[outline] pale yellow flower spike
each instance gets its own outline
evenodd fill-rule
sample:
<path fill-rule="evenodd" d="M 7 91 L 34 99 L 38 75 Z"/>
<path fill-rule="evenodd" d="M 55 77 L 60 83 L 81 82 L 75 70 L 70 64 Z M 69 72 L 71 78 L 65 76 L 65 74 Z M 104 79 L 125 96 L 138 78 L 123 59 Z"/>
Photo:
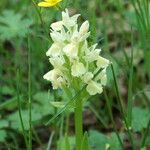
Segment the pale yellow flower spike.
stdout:
<path fill-rule="evenodd" d="M 43 7 L 52 7 L 56 5 L 63 0 L 44 0 L 43 2 L 39 2 L 38 5 L 38 6 Z"/>

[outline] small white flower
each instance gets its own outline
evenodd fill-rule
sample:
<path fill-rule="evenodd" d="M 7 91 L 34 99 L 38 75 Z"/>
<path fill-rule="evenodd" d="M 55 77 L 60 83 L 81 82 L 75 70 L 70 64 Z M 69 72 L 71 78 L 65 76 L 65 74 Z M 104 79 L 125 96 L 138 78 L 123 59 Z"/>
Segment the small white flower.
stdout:
<path fill-rule="evenodd" d="M 94 95 L 98 93 L 101 94 L 103 90 L 102 87 L 102 85 L 101 84 L 91 80 L 88 84 L 86 88 L 86 89 L 90 95 Z"/>
<path fill-rule="evenodd" d="M 104 68 L 108 67 L 109 63 L 110 63 L 108 59 L 102 58 L 104 57 L 99 56 L 97 60 L 96 64 L 98 68 Z"/>
<path fill-rule="evenodd" d="M 78 31 L 74 31 L 71 38 L 71 42 L 75 44 L 79 42 L 80 36 Z"/>
<path fill-rule="evenodd" d="M 101 49 L 96 49 L 92 51 L 90 51 L 86 54 L 85 59 L 90 62 L 91 62 L 95 61 L 99 59 L 99 56 Z"/>
<path fill-rule="evenodd" d="M 53 41 L 57 43 L 63 43 L 65 40 L 65 35 L 64 37 L 61 33 L 54 31 L 51 33 L 50 34 L 50 35 Z"/>
<path fill-rule="evenodd" d="M 90 22 L 86 21 L 81 25 L 79 32 L 81 36 L 87 33 L 89 29 L 89 23 Z"/>
<path fill-rule="evenodd" d="M 66 81 L 63 77 L 63 75 L 59 69 L 54 69 L 50 71 L 43 76 L 43 78 L 47 80 L 52 82 L 53 88 L 53 89 L 57 89 L 57 88 L 61 87 L 61 85 L 66 83 Z"/>
<path fill-rule="evenodd" d="M 104 69 L 96 76 L 95 81 L 100 81 L 101 84 L 105 86 L 107 82 L 107 80 L 106 69 Z"/>
<path fill-rule="evenodd" d="M 62 87 L 63 84 L 66 84 L 66 82 L 64 78 L 63 77 L 59 77 L 54 81 L 52 82 L 53 88 L 53 89 L 57 89 Z"/>
<path fill-rule="evenodd" d="M 65 11 L 67 12 L 62 12 L 62 19 L 64 26 L 66 26 L 69 30 L 71 26 L 72 28 L 77 22 L 77 20 L 80 15 L 79 14 L 75 15 L 72 17 L 69 16 L 69 13 L 67 9 Z"/>
<path fill-rule="evenodd" d="M 49 81 L 55 81 L 60 75 L 61 77 L 61 73 L 58 69 L 54 69 L 50 71 L 43 76 L 43 78 Z"/>
<path fill-rule="evenodd" d="M 75 61 L 72 66 L 71 70 L 71 74 L 75 77 L 78 77 L 82 75 L 86 72 L 86 68 L 85 68 L 83 63 L 76 61 Z"/>
<path fill-rule="evenodd" d="M 62 57 L 57 57 L 59 56 L 55 57 L 51 57 L 49 60 L 52 65 L 56 68 L 61 68 L 62 66 L 65 62 L 64 58 Z"/>
<path fill-rule="evenodd" d="M 54 56 L 55 57 L 60 55 L 61 51 L 61 47 L 57 44 L 53 43 L 55 44 L 52 44 L 52 45 L 48 50 L 46 53 L 47 56 Z"/>
<path fill-rule="evenodd" d="M 50 27 L 55 31 L 60 31 L 61 30 L 63 26 L 63 22 L 61 21 L 57 21 L 59 22 L 52 23 Z"/>
<path fill-rule="evenodd" d="M 72 58 L 76 58 L 78 54 L 78 47 L 74 44 L 70 44 L 66 45 L 63 49 L 64 53 L 69 57 Z"/>
<path fill-rule="evenodd" d="M 85 40 L 90 36 L 90 32 L 89 32 L 85 34 L 80 37 L 79 42 L 81 42 Z"/>
<path fill-rule="evenodd" d="M 91 79 L 92 81 L 92 78 L 95 76 L 90 72 L 88 72 L 84 74 L 83 79 L 84 83 L 88 83 Z"/>

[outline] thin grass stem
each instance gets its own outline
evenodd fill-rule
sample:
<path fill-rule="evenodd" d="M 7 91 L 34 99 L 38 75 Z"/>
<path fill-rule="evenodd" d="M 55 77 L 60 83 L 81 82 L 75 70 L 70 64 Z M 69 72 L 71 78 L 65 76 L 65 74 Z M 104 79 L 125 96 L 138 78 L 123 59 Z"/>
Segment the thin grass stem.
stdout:
<path fill-rule="evenodd" d="M 51 149 L 52 141 L 52 140 L 54 136 L 55 132 L 53 131 L 50 136 L 49 139 L 48 144 L 46 150 L 50 150 Z"/>
<path fill-rule="evenodd" d="M 133 94 L 133 35 L 132 33 L 131 39 L 132 43 L 130 44 L 132 45 L 131 48 L 131 56 L 130 67 L 129 74 L 128 89 L 128 110 L 127 115 L 128 125 L 131 126 L 132 118 L 132 113 L 133 99 L 132 100 Z"/>
<path fill-rule="evenodd" d="M 150 127 L 150 118 L 147 126 L 146 129 L 146 130 L 142 139 L 141 146 L 141 148 L 143 148 L 145 144 L 149 131 Z"/>
<path fill-rule="evenodd" d="M 123 117 L 124 122 L 126 127 L 129 138 L 130 139 L 133 150 L 135 150 L 135 146 L 134 145 L 132 136 L 130 128 L 128 124 L 128 122 L 126 118 L 126 112 L 125 114 L 123 103 L 120 95 L 118 86 L 116 76 L 114 70 L 112 62 L 111 64 L 111 68 L 114 80 L 116 92 L 118 101 L 120 108 L 121 113 Z"/>
<path fill-rule="evenodd" d="M 96 117 L 100 122 L 101 124 L 102 122 L 102 124 L 105 128 L 109 128 L 108 127 L 106 123 L 103 118 L 99 115 L 93 106 L 89 105 L 90 110 L 94 113 Z"/>
<path fill-rule="evenodd" d="M 28 98 L 29 112 L 29 150 L 32 150 L 32 108 L 31 93 L 31 50 L 29 42 L 30 41 L 28 36 Z"/>
<path fill-rule="evenodd" d="M 46 29 L 44 22 L 42 18 L 42 16 L 39 10 L 37 5 L 34 0 L 32 0 L 33 6 L 34 6 L 37 13 L 38 14 L 42 25 L 45 33 L 48 39 L 49 39 L 49 36 L 47 35 L 49 35 Z"/>
<path fill-rule="evenodd" d="M 16 81 L 17 85 L 17 99 L 19 110 L 19 115 L 21 126 L 23 132 L 23 136 L 25 141 L 26 148 L 28 149 L 28 145 L 27 138 L 25 130 L 22 116 L 21 109 L 20 95 L 19 92 L 19 83 L 20 81 L 19 80 L 20 76 L 18 68 L 17 71 L 17 83 Z"/>
<path fill-rule="evenodd" d="M 117 128 L 114 121 L 112 112 L 110 104 L 109 99 L 107 95 L 105 89 L 104 91 L 104 95 L 106 102 L 107 107 L 110 118 L 115 132 L 116 134 L 121 147 L 122 147 L 123 150 L 124 150 L 124 147 L 121 139 L 119 135 L 119 131 L 118 133 Z"/>
<path fill-rule="evenodd" d="M 41 150 L 43 150 L 43 145 L 35 129 L 33 128 L 32 127 L 33 134 L 36 140 L 39 145 Z"/>

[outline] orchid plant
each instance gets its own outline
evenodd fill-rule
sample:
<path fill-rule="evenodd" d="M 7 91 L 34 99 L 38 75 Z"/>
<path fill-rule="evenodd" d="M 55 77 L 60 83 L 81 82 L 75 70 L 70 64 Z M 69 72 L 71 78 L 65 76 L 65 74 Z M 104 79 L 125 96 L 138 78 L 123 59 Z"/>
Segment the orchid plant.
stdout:
<path fill-rule="evenodd" d="M 62 20 L 51 24 L 50 35 L 53 41 L 53 43 L 46 53 L 53 68 L 53 69 L 44 75 L 44 79 L 51 81 L 53 89 L 62 89 L 64 92 L 69 93 L 68 96 L 70 98 L 74 96 L 78 91 L 82 91 L 82 94 L 78 95 L 75 101 L 75 119 L 76 141 L 76 146 L 78 150 L 80 150 L 83 136 L 82 125 L 82 110 L 83 100 L 87 98 L 92 95 L 101 94 L 103 90 L 103 86 L 105 86 L 107 81 L 107 77 L 106 70 L 109 64 L 109 60 L 101 56 L 100 55 L 101 49 L 96 48 L 97 44 L 90 46 L 89 45 L 87 40 L 90 35 L 89 28 L 89 23 L 90 22 L 86 21 L 78 28 L 77 20 L 80 15 L 81 14 L 77 14 L 71 17 L 70 17 L 67 8 L 62 14 Z M 85 86 L 85 90 L 81 90 L 84 88 Z"/>
<path fill-rule="evenodd" d="M 74 105 L 75 119 L 76 148 L 77 150 L 81 150 L 85 139 L 83 136 L 82 117 L 82 112 L 83 102 L 93 95 L 100 94 L 103 92 L 103 86 L 105 86 L 107 82 L 107 77 L 106 70 L 110 62 L 105 58 L 100 55 L 101 49 L 96 48 L 98 44 L 94 44 L 90 46 L 87 39 L 90 35 L 89 26 L 89 22 L 85 21 L 79 28 L 77 21 L 80 14 L 75 15 L 70 17 L 68 9 L 62 12 L 62 20 L 51 24 L 50 28 L 50 35 L 53 42 L 51 46 L 46 53 L 49 58 L 49 62 L 54 68 L 44 75 L 43 78 L 51 82 L 53 89 L 61 89 L 65 92 L 69 99 L 76 97 Z M 43 7 L 48 7 L 57 6 L 61 0 L 44 0 L 44 2 L 41 2 L 37 5 Z"/>

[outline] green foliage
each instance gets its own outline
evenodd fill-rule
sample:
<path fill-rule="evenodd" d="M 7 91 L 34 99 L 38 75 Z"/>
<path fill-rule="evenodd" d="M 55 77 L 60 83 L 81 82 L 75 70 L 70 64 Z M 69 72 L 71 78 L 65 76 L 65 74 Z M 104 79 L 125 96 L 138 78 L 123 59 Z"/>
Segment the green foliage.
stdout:
<path fill-rule="evenodd" d="M 75 137 L 74 136 L 61 137 L 58 141 L 57 143 L 57 150 L 64 150 L 64 148 L 66 148 L 66 146 L 68 146 L 69 143 L 70 150 L 72 150 L 75 147 Z M 67 140 L 67 141 L 66 141 Z M 67 147 L 68 148 L 68 147 Z M 65 150 L 66 150 L 66 149 Z"/>
<path fill-rule="evenodd" d="M 33 97 L 34 100 L 32 106 L 33 104 L 32 111 L 32 121 L 34 125 L 36 121 L 37 122 L 38 122 L 45 116 L 54 114 L 54 107 L 49 102 L 54 100 L 54 97 L 50 93 L 49 96 L 47 92 L 40 92 L 36 94 Z M 16 111 L 10 114 L 6 117 L 5 116 L 6 120 L 1 120 L 0 123 L 0 128 L 3 127 L 8 126 L 8 120 L 10 123 L 10 127 L 13 129 L 22 130 L 21 124 L 19 116 L 19 112 L 17 111 Z M 12 110 L 13 109 L 18 106 L 17 102 L 17 98 L 15 97 L 5 102 L 0 105 L 0 109 Z M 26 131 L 27 130 L 29 129 L 29 121 L 28 123 L 29 117 L 29 112 L 28 110 L 24 108 L 21 112 L 24 125 Z M 23 100 L 20 101 L 23 102 Z M 23 98 L 22 96 L 21 99 Z"/>
<path fill-rule="evenodd" d="M 8 127 L 9 126 L 9 122 L 6 120 L 0 120 L 0 129 L 3 128 Z"/>
<path fill-rule="evenodd" d="M 81 150 L 89 150 L 89 143 L 88 136 L 87 132 L 85 132 L 82 140 Z"/>
<path fill-rule="evenodd" d="M 19 116 L 19 112 L 17 111 L 13 113 L 8 116 L 8 120 L 10 123 L 11 128 L 16 129 L 22 131 L 22 128 Z M 28 110 L 24 110 L 20 111 L 22 112 L 22 117 L 25 130 L 28 130 L 29 128 L 29 117 L 28 112 L 29 114 Z M 37 111 L 33 109 L 32 112 L 32 118 L 33 118 L 32 120 L 33 122 L 38 120 L 41 119 L 41 114 Z"/>
<path fill-rule="evenodd" d="M 0 130 L 0 142 L 4 142 L 7 135 L 6 131 L 4 130 Z"/>
<path fill-rule="evenodd" d="M 3 40 L 9 40 L 15 38 L 22 37 L 22 38 L 26 36 L 26 35 L 29 31 L 29 28 L 33 23 L 31 19 L 24 18 L 23 15 L 22 16 L 19 12 L 18 14 L 16 13 L 12 10 L 4 10 L 1 15 L 0 18 L 0 39 Z"/>
<path fill-rule="evenodd" d="M 133 107 L 132 118 L 132 127 L 135 132 L 139 132 L 143 130 L 142 129 L 146 128 L 148 124 L 149 118 L 150 120 L 150 115 L 148 114 L 150 114 L 148 109 L 144 109 L 139 107 Z"/>
<path fill-rule="evenodd" d="M 14 94 L 14 90 L 11 88 L 7 86 L 2 86 L 1 91 L 2 94 L 5 95 L 13 95 Z"/>
<path fill-rule="evenodd" d="M 52 101 L 54 101 L 54 98 L 52 93 L 44 92 L 40 92 L 38 93 L 33 96 L 33 99 L 37 100 L 34 102 L 36 102 L 34 106 L 33 104 L 33 109 L 36 110 L 43 116 L 50 114 L 54 114 L 54 107 L 49 103 Z"/>
<path fill-rule="evenodd" d="M 90 149 L 95 150 L 103 150 L 109 147 L 111 150 L 120 150 L 122 149 L 119 142 L 117 137 L 115 133 L 110 134 L 112 135 L 107 136 L 103 134 L 98 132 L 99 131 L 93 130 L 92 129 L 89 133 L 89 137 Z"/>
<path fill-rule="evenodd" d="M 71 149 L 70 146 L 71 148 L 69 140 L 67 135 L 65 135 L 65 150 L 71 150 Z"/>

